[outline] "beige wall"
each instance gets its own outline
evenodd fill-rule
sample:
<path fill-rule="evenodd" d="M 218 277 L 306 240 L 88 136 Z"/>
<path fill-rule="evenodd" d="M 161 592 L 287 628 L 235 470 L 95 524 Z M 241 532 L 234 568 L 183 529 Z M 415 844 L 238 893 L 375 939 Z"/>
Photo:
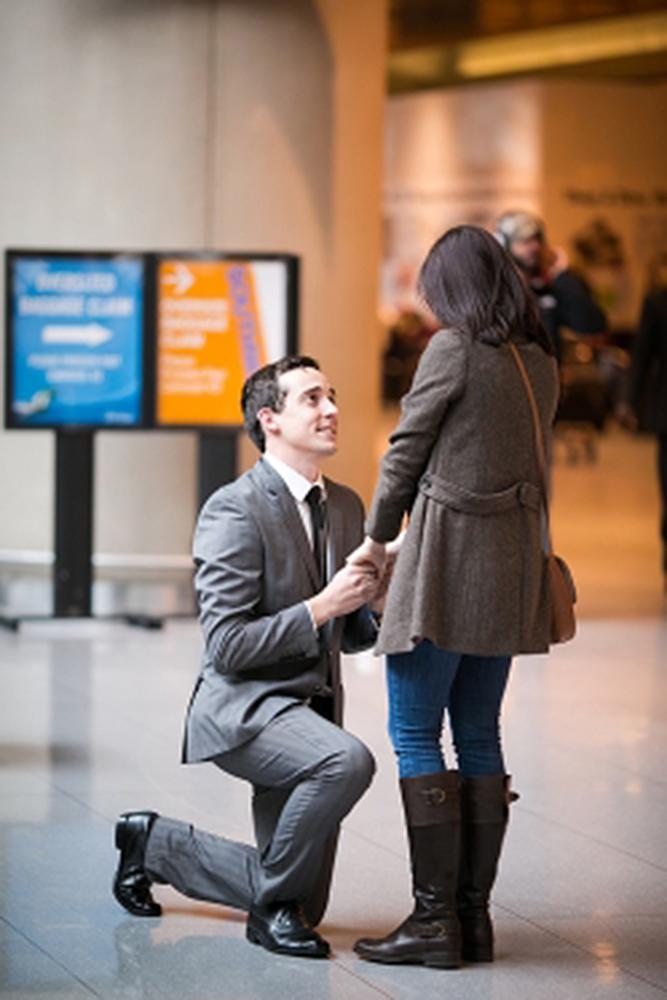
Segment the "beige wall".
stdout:
<path fill-rule="evenodd" d="M 451 225 L 468 222 L 491 226 L 498 213 L 511 208 L 533 209 L 544 216 L 550 240 L 565 247 L 575 262 L 580 263 L 572 240 L 598 218 L 621 239 L 624 253 L 623 266 L 598 265 L 589 272 L 617 327 L 633 323 L 636 317 L 648 259 L 659 246 L 667 247 L 667 184 L 665 180 L 667 87 L 605 83 L 520 81 L 445 90 L 390 99 L 388 108 L 384 206 L 386 234 L 383 292 L 388 297 L 402 294 L 398 277 L 414 270 L 433 239 Z"/>
<path fill-rule="evenodd" d="M 386 301 L 397 294 L 407 303 L 414 276 L 429 246 L 449 227 L 466 222 L 488 227 L 504 208 L 519 204 L 536 209 L 540 208 L 542 152 L 540 110 L 540 84 L 528 81 L 502 85 L 479 85 L 389 98 L 386 115 L 385 160 L 383 205 L 385 232 L 382 293 Z"/>
<path fill-rule="evenodd" d="M 75 248 L 198 246 L 204 218 L 205 109 L 207 20 L 202 5 L 168 4 L 160 12 L 154 3 L 110 4 L 95 0 L 32 0 L 26 4 L 0 1 L 0 156 L 3 196 L 0 200 L 0 245 Z M 194 446 L 185 436 L 105 434 L 98 436 L 96 448 L 96 548 L 114 552 L 178 552 L 186 546 L 193 512 Z M 0 492 L 0 549 L 50 549 L 52 545 L 53 467 L 53 436 L 50 432 L 0 433 L 0 463 L 3 470 L 3 488 Z M 153 517 L 145 518 L 145 510 L 158 506 Z"/>
<path fill-rule="evenodd" d="M 292 251 L 302 256 L 302 349 L 318 355 L 338 384 L 345 418 L 342 451 L 331 470 L 368 496 L 374 475 L 373 440 L 378 413 L 376 299 L 386 16 L 386 0 L 248 0 L 244 3 L 137 0 L 133 4 L 101 0 L 0 0 L 0 150 L 4 193 L 0 205 L 0 242 L 2 246 L 255 249 Z M 196 448 L 193 434 L 97 434 L 95 550 L 102 553 L 187 554 L 196 507 Z M 0 550 L 48 550 L 52 546 L 53 440 L 49 432 L 0 432 L 0 456 L 4 484 L 0 496 Z"/>
<path fill-rule="evenodd" d="M 648 263 L 659 247 L 667 251 L 667 86 L 650 86 L 559 82 L 545 85 L 541 97 L 545 156 L 542 200 L 552 239 L 565 245 L 576 263 L 584 265 L 616 326 L 632 326 L 638 318 Z M 579 257 L 574 240 L 582 232 L 595 242 L 596 263 L 592 265 Z M 603 233 L 619 238 L 623 263 L 611 266 L 602 244 Z"/>

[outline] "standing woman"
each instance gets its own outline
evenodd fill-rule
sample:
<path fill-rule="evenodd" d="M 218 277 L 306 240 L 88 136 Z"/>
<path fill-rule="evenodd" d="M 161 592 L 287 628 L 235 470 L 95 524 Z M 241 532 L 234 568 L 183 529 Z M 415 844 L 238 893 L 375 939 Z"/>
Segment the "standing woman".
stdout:
<path fill-rule="evenodd" d="M 500 744 L 499 715 L 513 654 L 547 652 L 551 622 L 543 545 L 542 488 L 529 400 L 512 349 L 516 349 L 532 385 L 548 450 L 559 384 L 551 342 L 541 324 L 530 292 L 512 260 L 491 234 L 476 226 L 460 226 L 446 232 L 431 249 L 420 271 L 419 291 L 442 326 L 424 351 L 383 462 L 367 526 L 368 538 L 352 558 L 385 564 L 385 544 L 398 535 L 405 512 L 410 514 L 407 532 L 392 576 L 377 648 L 387 655 L 389 733 L 397 758 L 411 860 L 414 912 L 384 939 L 361 939 L 354 947 L 359 956 L 370 961 L 457 967 L 461 961 L 492 961 L 493 933 L 488 907 L 512 797 Z M 441 735 L 447 710 L 459 770 L 448 770 L 441 750 Z"/>

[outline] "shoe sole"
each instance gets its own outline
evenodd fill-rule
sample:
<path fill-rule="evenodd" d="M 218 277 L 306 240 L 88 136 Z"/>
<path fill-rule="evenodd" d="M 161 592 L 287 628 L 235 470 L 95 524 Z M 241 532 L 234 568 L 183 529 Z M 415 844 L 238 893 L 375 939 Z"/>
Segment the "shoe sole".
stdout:
<path fill-rule="evenodd" d="M 464 962 L 471 963 L 490 963 L 494 961 L 494 957 L 493 952 L 464 952 L 462 957 Z"/>
<path fill-rule="evenodd" d="M 398 965 L 406 964 L 411 965 L 421 965 L 432 968 L 451 969 L 457 969 L 461 967 L 462 961 L 460 955 L 443 952 L 436 952 L 426 955 L 405 955 L 394 957 L 385 957 L 373 956 L 357 950 L 356 955 L 361 959 L 379 964 Z"/>
<path fill-rule="evenodd" d="M 137 909 L 125 902 L 119 894 L 114 884 L 112 887 L 112 892 L 114 897 L 121 907 L 127 912 L 136 917 L 157 918 L 162 916 L 162 909 L 160 905 L 156 904 L 159 908 L 153 912 L 147 912 L 144 910 Z"/>
<path fill-rule="evenodd" d="M 251 927 L 246 927 L 246 937 L 249 942 L 262 947 L 266 950 L 273 953 L 296 957 L 301 957 L 319 959 L 329 958 L 330 951 L 312 952 L 314 951 L 301 951 L 289 948 L 284 948 L 274 944 L 271 940 L 265 937 L 257 930 Z"/>

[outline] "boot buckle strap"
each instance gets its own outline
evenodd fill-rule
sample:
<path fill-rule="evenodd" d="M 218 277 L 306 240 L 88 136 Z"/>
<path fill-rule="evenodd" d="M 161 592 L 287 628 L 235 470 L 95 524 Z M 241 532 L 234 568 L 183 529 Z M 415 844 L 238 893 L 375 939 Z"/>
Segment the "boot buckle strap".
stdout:
<path fill-rule="evenodd" d="M 445 789 L 438 786 L 421 790 L 421 794 L 426 804 L 430 806 L 435 806 L 443 804 L 447 798 L 447 793 Z"/>

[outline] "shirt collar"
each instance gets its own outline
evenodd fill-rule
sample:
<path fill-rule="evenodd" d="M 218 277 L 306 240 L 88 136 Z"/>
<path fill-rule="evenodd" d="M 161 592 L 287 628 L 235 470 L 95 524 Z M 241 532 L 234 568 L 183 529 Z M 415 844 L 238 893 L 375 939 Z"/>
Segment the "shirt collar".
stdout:
<path fill-rule="evenodd" d="M 324 482 L 321 473 L 315 482 L 310 481 L 300 473 L 284 462 L 275 456 L 265 452 L 263 456 L 264 460 L 268 462 L 281 477 L 284 481 L 289 491 L 297 501 L 304 501 L 306 496 L 314 485 L 320 486 L 324 495 L 325 491 Z"/>

